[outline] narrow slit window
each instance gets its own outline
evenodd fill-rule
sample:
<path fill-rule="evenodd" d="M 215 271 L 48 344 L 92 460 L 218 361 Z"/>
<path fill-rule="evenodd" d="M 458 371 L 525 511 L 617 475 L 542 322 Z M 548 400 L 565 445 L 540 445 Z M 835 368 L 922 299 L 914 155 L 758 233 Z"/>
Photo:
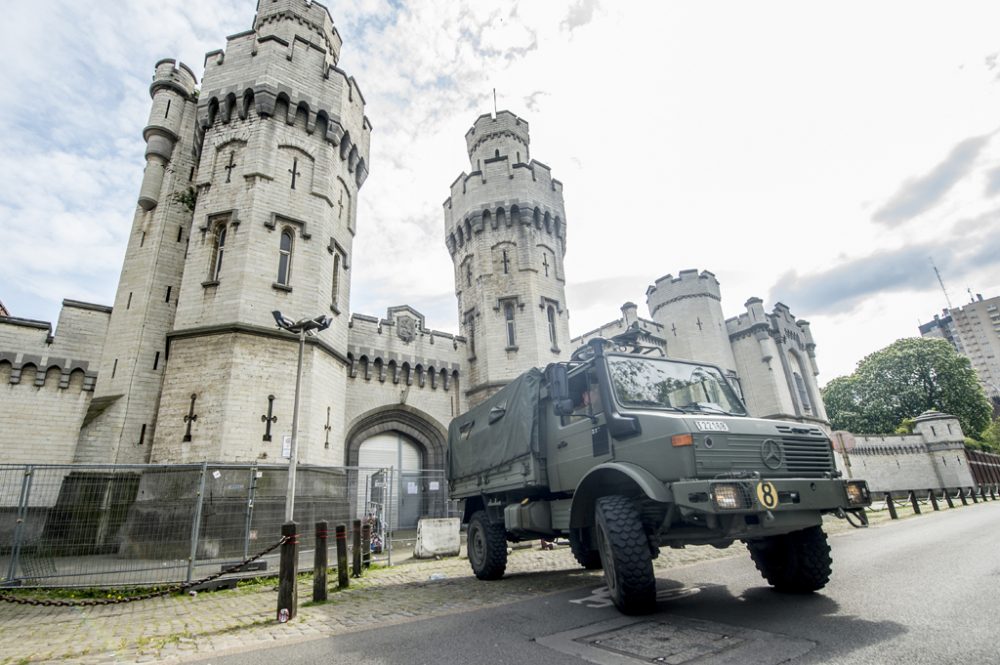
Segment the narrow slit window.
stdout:
<path fill-rule="evenodd" d="M 339 300 L 339 288 L 340 256 L 339 252 L 334 252 L 333 272 L 332 281 L 332 301 L 334 305 L 337 305 Z"/>
<path fill-rule="evenodd" d="M 283 285 L 288 285 L 290 277 L 292 242 L 292 234 L 290 230 L 286 229 L 281 232 L 279 251 L 279 261 L 277 283 Z"/>
<path fill-rule="evenodd" d="M 132 300 L 133 293 L 131 291 L 128 296 L 126 307 L 126 310 L 129 310 Z"/>
<path fill-rule="evenodd" d="M 507 344 L 508 347 L 516 347 L 516 334 L 514 310 L 514 305 L 511 303 L 506 303 L 504 306 L 505 324 L 506 326 Z"/>
<path fill-rule="evenodd" d="M 154 358 L 153 369 L 154 370 L 158 369 L 158 366 L 160 357 L 160 353 L 158 350 L 155 354 Z"/>
<path fill-rule="evenodd" d="M 169 113 L 171 105 L 172 100 L 168 99 L 164 115 L 165 118 L 169 117 Z"/>
<path fill-rule="evenodd" d="M 172 290 L 172 286 L 167 285 L 166 289 L 165 300 L 166 303 L 169 303 L 170 301 Z"/>
<path fill-rule="evenodd" d="M 147 424 L 143 423 L 141 427 L 139 440 L 138 443 L 140 446 L 144 444 L 145 436 L 146 434 Z"/>
<path fill-rule="evenodd" d="M 117 367 L 118 361 L 117 357 L 114 361 L 111 376 L 111 378 L 115 378 Z"/>
<path fill-rule="evenodd" d="M 547 309 L 548 326 L 550 341 L 553 348 L 557 347 L 556 324 L 556 317 L 555 308 L 550 305 Z"/>
<path fill-rule="evenodd" d="M 226 238 L 227 233 L 225 224 L 220 224 L 216 229 L 213 240 L 213 250 L 211 260 L 209 275 L 209 280 L 217 281 L 221 273 L 222 264 L 224 255 Z"/>

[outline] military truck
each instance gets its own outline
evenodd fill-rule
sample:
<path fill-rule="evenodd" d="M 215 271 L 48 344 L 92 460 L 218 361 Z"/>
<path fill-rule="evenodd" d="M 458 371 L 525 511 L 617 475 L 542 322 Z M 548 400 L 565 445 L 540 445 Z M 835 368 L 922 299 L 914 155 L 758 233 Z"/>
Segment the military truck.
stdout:
<path fill-rule="evenodd" d="M 864 508 L 872 502 L 864 480 L 844 480 L 836 468 L 830 439 L 819 426 L 751 417 L 721 369 L 708 364 L 669 359 L 638 343 L 635 335 L 611 340 L 595 339 L 575 351 L 570 360 L 527 371 L 487 400 L 452 420 L 449 429 L 448 474 L 451 498 L 462 500 L 470 565 L 479 580 L 496 580 L 504 576 L 508 542 L 566 537 L 578 563 L 588 569 L 602 568 L 613 603 L 627 615 L 655 610 L 656 592 L 653 562 L 662 546 L 711 545 L 721 549 L 743 541 L 762 576 L 779 592 L 808 593 L 825 587 L 831 571 L 830 551 L 821 518 L 830 512 L 859 526 L 866 524 Z"/>

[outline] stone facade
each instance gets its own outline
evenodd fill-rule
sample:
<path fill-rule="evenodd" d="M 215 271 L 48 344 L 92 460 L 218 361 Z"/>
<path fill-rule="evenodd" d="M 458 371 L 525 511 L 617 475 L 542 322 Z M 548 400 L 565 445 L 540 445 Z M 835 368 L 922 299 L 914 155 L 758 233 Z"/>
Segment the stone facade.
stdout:
<path fill-rule="evenodd" d="M 754 416 L 815 423 L 828 427 L 827 417 L 816 379 L 819 371 L 815 361 L 815 344 L 807 321 L 794 319 L 786 305 L 777 303 L 771 313 L 765 313 L 760 298 L 751 298 L 745 303 L 746 313 L 727 319 L 722 315 L 720 283 L 710 271 L 682 270 L 676 278 L 669 274 L 659 279 L 647 289 L 647 304 L 653 321 L 638 317 L 636 304 L 629 302 L 622 306 L 623 316 L 572 340 L 574 348 L 596 337 L 611 337 L 631 328 L 641 330 L 641 343 L 659 347 L 667 357 L 711 363 L 721 368 L 733 381 Z"/>
<path fill-rule="evenodd" d="M 926 412 L 914 420 L 914 434 L 894 436 L 855 436 L 845 432 L 835 432 L 834 440 L 838 468 L 848 477 L 866 479 L 872 492 L 884 492 L 969 487 L 975 484 L 969 458 L 964 446 L 964 435 L 956 417 L 936 412 Z"/>

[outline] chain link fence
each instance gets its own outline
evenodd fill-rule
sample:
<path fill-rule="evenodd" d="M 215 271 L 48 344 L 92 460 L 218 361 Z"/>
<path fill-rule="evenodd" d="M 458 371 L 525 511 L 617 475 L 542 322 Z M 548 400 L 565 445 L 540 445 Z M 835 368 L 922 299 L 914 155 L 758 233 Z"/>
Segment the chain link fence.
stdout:
<path fill-rule="evenodd" d="M 0 573 L 2 586 L 69 587 L 145 586 L 182 583 L 207 577 L 257 555 L 280 540 L 287 484 L 287 465 L 209 464 L 189 465 L 0 465 Z M 397 535 L 413 533 L 420 517 L 444 517 L 454 512 L 447 499 L 446 483 L 442 471 L 300 466 L 297 471 L 294 517 L 299 526 L 300 570 L 311 567 L 315 544 L 313 523 L 326 519 L 330 527 L 346 523 L 350 532 L 356 519 L 372 524 L 374 560 L 391 563 L 393 543 L 406 543 Z M 276 574 L 277 552 L 260 558 L 235 575 L 245 576 Z"/>

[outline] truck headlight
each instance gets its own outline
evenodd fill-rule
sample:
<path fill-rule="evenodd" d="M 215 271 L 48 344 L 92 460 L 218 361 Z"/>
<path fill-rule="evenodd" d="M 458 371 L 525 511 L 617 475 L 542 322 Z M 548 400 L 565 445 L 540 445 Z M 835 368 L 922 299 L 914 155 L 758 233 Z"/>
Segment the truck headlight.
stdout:
<path fill-rule="evenodd" d="M 870 495 L 869 490 L 865 481 L 850 481 L 846 483 L 846 492 L 849 505 L 854 506 L 865 506 L 870 504 Z"/>
<path fill-rule="evenodd" d="M 721 510 L 737 510 L 746 508 L 745 493 L 740 485 L 736 484 L 716 484 L 712 486 L 712 495 L 713 501 L 716 507 Z"/>

